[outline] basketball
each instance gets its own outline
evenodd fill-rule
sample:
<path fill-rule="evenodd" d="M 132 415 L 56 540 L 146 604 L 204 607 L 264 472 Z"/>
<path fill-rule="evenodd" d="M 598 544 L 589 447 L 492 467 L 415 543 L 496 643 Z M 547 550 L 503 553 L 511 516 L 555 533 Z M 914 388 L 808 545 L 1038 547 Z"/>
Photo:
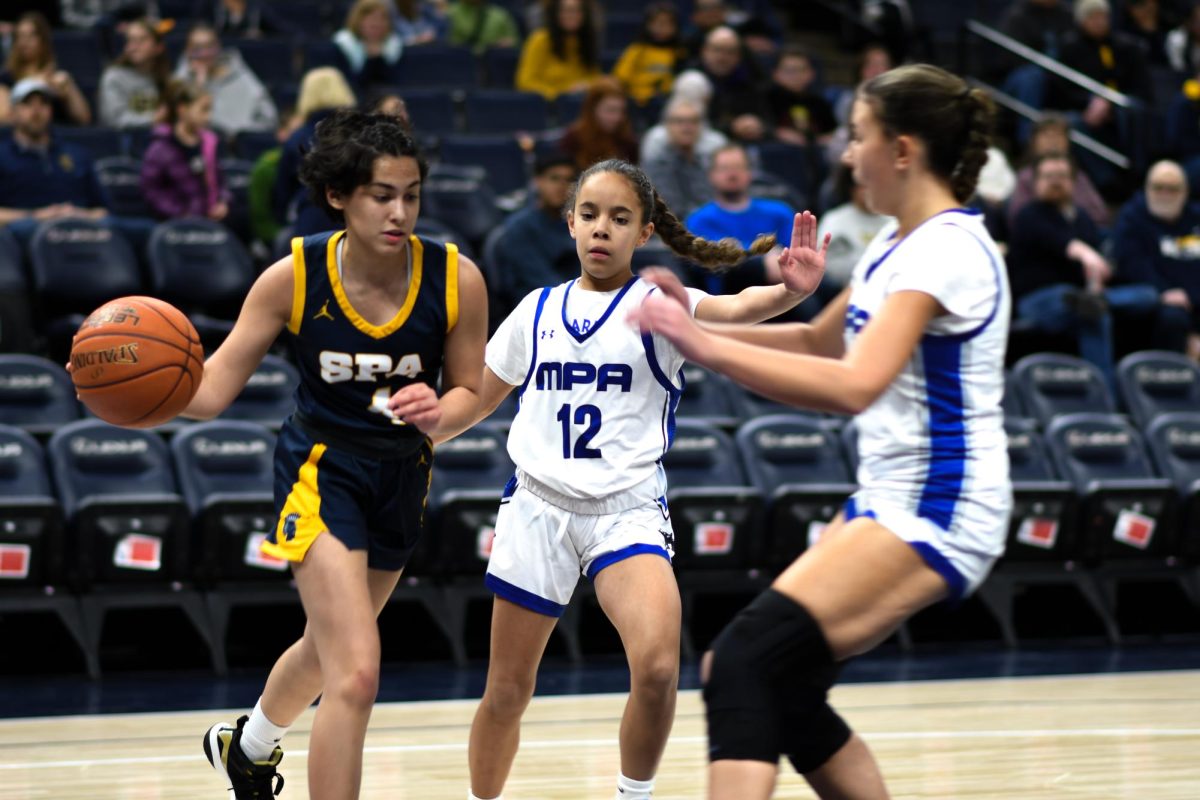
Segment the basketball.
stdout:
<path fill-rule="evenodd" d="M 70 356 L 72 378 L 79 397 L 91 412 L 104 421 L 124 427 L 143 428 L 161 424 L 177 416 L 190 401 L 201 383 L 204 355 L 198 334 L 186 315 L 168 303 L 149 297 L 125 297 L 108 302 L 88 316 L 75 336 Z"/>

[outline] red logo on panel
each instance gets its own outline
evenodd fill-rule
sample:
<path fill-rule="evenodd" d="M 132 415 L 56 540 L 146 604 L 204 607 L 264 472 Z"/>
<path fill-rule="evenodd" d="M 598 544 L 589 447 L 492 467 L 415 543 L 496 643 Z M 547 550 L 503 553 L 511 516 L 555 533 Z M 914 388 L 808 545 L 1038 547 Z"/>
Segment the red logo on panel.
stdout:
<path fill-rule="evenodd" d="M 1113 534 L 1115 540 L 1140 549 L 1146 549 L 1151 543 L 1155 528 L 1156 522 L 1154 518 L 1126 509 L 1118 515 Z"/>
<path fill-rule="evenodd" d="M 1037 517 L 1031 517 L 1023 520 L 1017 532 L 1017 540 L 1021 543 L 1047 550 L 1054 548 L 1057 539 L 1058 525 L 1057 520 Z"/>
<path fill-rule="evenodd" d="M 20 580 L 28 577 L 31 558 L 31 549 L 29 545 L 19 544 L 0 544 L 0 579 L 11 579 Z"/>
<path fill-rule="evenodd" d="M 284 559 L 262 552 L 261 547 L 269 534 L 260 532 L 247 537 L 243 561 L 248 566 L 282 572 L 288 568 L 288 562 Z"/>
<path fill-rule="evenodd" d="M 727 523 L 711 522 L 697 524 L 695 528 L 695 552 L 699 555 L 723 555 L 731 552 L 734 539 L 734 525 Z"/>
<path fill-rule="evenodd" d="M 117 542 L 114 552 L 113 563 L 119 567 L 149 571 L 158 571 L 161 567 L 162 543 L 161 538 L 139 534 L 128 534 Z"/>
<path fill-rule="evenodd" d="M 489 561 L 495 535 L 495 529 L 491 526 L 483 526 L 478 529 L 477 536 L 477 555 L 482 560 Z"/>

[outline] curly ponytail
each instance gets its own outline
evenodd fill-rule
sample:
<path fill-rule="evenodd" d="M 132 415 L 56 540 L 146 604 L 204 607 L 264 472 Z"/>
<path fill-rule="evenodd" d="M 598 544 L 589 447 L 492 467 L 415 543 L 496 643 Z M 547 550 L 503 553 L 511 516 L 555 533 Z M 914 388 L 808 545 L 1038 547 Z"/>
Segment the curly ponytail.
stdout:
<path fill-rule="evenodd" d="M 643 171 L 634 165 L 619 159 L 610 159 L 596 163 L 582 172 L 570 191 L 563 213 L 573 209 L 578 191 L 589 178 L 599 173 L 610 172 L 620 175 L 626 179 L 637 196 L 642 209 L 641 224 L 653 223 L 656 231 L 665 244 L 675 253 L 712 271 L 720 271 L 736 265 L 753 255 L 766 254 L 776 245 L 776 236 L 761 234 L 747 251 L 736 239 L 727 238 L 714 242 L 698 237 L 690 232 L 665 203 Z"/>
<path fill-rule="evenodd" d="M 965 141 L 958 161 L 950 177 L 950 186 L 956 198 L 960 203 L 964 203 L 974 194 L 980 172 L 987 160 L 987 153 L 990 143 L 990 132 L 993 114 L 993 105 L 991 99 L 980 89 L 968 89 L 962 102 L 968 107 L 964 115 L 966 120 Z"/>

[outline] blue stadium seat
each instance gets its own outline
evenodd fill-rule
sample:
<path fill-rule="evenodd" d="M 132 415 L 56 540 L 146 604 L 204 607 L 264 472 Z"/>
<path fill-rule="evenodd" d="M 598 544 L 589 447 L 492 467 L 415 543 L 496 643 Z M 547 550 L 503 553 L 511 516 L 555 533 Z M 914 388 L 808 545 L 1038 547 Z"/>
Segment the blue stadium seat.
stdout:
<path fill-rule="evenodd" d="M 481 167 L 486 171 L 488 183 L 497 194 L 505 194 L 527 188 L 528 180 L 524 153 L 513 136 L 446 136 L 439 146 L 439 155 L 442 162 L 453 165 L 471 165 Z"/>
<path fill-rule="evenodd" d="M 497 209 L 491 185 L 477 177 L 444 168 L 449 165 L 440 164 L 431 170 L 421 187 L 422 209 L 425 214 L 438 220 L 454 220 L 456 228 L 473 248 L 480 247 L 485 237 L 501 223 L 500 213 Z"/>
<path fill-rule="evenodd" d="M 10 230 L 6 227 L 0 227 L 0 289 L 7 290 L 17 289 L 22 291 L 26 289 L 27 283 L 23 254 L 20 244 Z"/>
<path fill-rule="evenodd" d="M 468 92 L 465 99 L 465 130 L 472 134 L 489 134 L 510 133 L 519 131 L 530 132 L 540 131 L 549 127 L 549 106 L 544 97 L 539 94 L 508 89 L 481 89 Z"/>
<path fill-rule="evenodd" d="M 99 76 L 103 69 L 105 60 L 100 40 L 96 30 L 69 30 L 59 29 L 51 32 L 51 42 L 55 61 L 58 69 L 66 71 L 78 81 L 83 76 Z"/>
<path fill-rule="evenodd" d="M 1006 425 L 1014 425 L 1027 426 L 1036 425 L 1036 421 L 1032 419 L 1026 408 L 1012 371 L 1007 371 L 1005 377 L 1005 384 L 1004 395 L 1002 399 L 1002 410 Z"/>
<path fill-rule="evenodd" d="M 584 94 L 576 92 L 558 95 L 552 103 L 553 116 L 558 126 L 565 127 L 576 120 L 582 112 Z"/>
<path fill-rule="evenodd" d="M 441 136 L 454 133 L 458 129 L 457 116 L 454 99 L 450 93 L 437 89 L 409 89 L 402 93 L 408 114 L 414 128 L 422 134 Z"/>
<path fill-rule="evenodd" d="M 683 369 L 685 384 L 677 413 L 680 418 L 701 420 L 720 427 L 732 428 L 736 426 L 740 410 L 734 394 L 737 390 L 724 376 L 689 363 Z"/>
<path fill-rule="evenodd" d="M 758 158 L 758 165 L 761 170 L 776 176 L 793 188 L 803 197 L 811 197 L 814 181 L 809 169 L 809 161 L 803 149 L 787 143 L 774 141 L 764 141 L 754 145 Z"/>
<path fill-rule="evenodd" d="M 62 521 L 58 504 L 54 496 L 42 446 L 26 431 L 7 425 L 0 425 L 0 589 L 37 587 L 59 584 L 63 581 L 62 561 L 65 550 L 62 541 Z"/>
<path fill-rule="evenodd" d="M 103 303 L 113 298 L 141 293 L 142 283 L 137 261 L 131 247 L 120 233 L 101 222 L 83 219 L 63 219 L 48 221 L 39 225 L 30 242 L 29 251 L 33 291 L 41 304 L 43 317 L 51 320 L 69 314 L 79 315 L 69 329 L 72 333 L 82 321 L 82 315 L 89 313 Z"/>
<path fill-rule="evenodd" d="M 38 356 L 19 354 L 0 355 L 0 424 L 19 427 L 35 435 L 48 435 L 62 425 L 80 418 L 80 410 L 72 380 L 62 365 Z"/>
<path fill-rule="evenodd" d="M 209 585 L 230 581 L 287 580 L 287 562 L 260 554 L 259 545 L 275 528 L 275 513 L 273 492 L 275 435 L 262 426 L 251 422 L 218 420 L 191 425 L 173 437 L 170 447 L 183 496 L 193 521 L 193 540 L 197 546 L 193 566 L 195 577 Z"/>
<path fill-rule="evenodd" d="M 1178 550 L 1184 557 L 1194 560 L 1200 558 L 1200 411 L 1159 414 L 1150 424 L 1146 432 L 1146 439 L 1160 472 L 1173 482 L 1179 497 L 1179 529 L 1181 537 Z"/>
<path fill-rule="evenodd" d="M 153 216 L 140 185 L 141 173 L 141 161 L 127 156 L 110 156 L 96 160 L 95 167 L 98 180 L 105 188 L 108 194 L 112 213 L 122 216 L 149 217 Z"/>
<path fill-rule="evenodd" d="M 244 131 L 238 133 L 234 141 L 234 150 L 238 158 L 249 162 L 253 164 L 266 152 L 281 146 L 274 131 Z"/>
<path fill-rule="evenodd" d="M 515 77 L 517 66 L 519 62 L 520 52 L 519 48 L 490 48 L 484 52 L 484 69 L 487 85 L 494 88 L 512 88 L 515 84 Z"/>
<path fill-rule="evenodd" d="M 311 38 L 304 41 L 303 50 L 303 71 L 308 72 L 317 67 L 332 66 L 338 66 L 339 60 L 339 54 L 337 46 L 329 38 Z"/>
<path fill-rule="evenodd" d="M 220 168 L 226 187 L 230 194 L 228 213 L 221 223 L 233 231 L 241 241 L 248 241 L 252 238 L 249 191 L 251 175 L 254 164 L 246 159 L 224 158 L 220 160 Z"/>
<path fill-rule="evenodd" d="M 766 497 L 766 519 L 763 552 L 754 563 L 772 572 L 781 570 L 811 545 L 840 509 L 855 487 L 837 434 L 818 420 L 794 414 L 780 414 L 757 418 L 744 423 L 737 431 L 736 442 L 750 478 Z"/>
<path fill-rule="evenodd" d="M 1121 360 L 1117 367 L 1117 385 L 1123 401 L 1136 425 L 1144 431 L 1159 414 L 1174 412 L 1187 412 L 1200 410 L 1200 366 L 1183 354 L 1164 351 L 1144 351 L 1130 354 Z"/>
<path fill-rule="evenodd" d="M 242 391 L 233 402 L 221 415 L 222 420 L 235 420 L 255 423 L 276 431 L 294 410 L 295 405 L 294 394 L 300 379 L 296 367 L 280 356 L 268 354 L 254 371 Z"/>
<path fill-rule="evenodd" d="M 142 584 L 189 580 L 189 561 L 192 556 L 188 534 L 187 511 L 179 494 L 167 447 L 159 435 L 147 431 L 119 428 L 91 418 L 63 425 L 50 437 L 48 448 L 55 485 L 71 531 L 76 564 L 75 583 L 84 588 L 97 584 Z"/>
<path fill-rule="evenodd" d="M 1159 559 L 1175 555 L 1174 517 L 1176 492 L 1168 479 L 1158 477 L 1148 456 L 1141 435 L 1123 418 L 1114 414 L 1078 413 L 1057 417 L 1046 430 L 1046 441 L 1058 473 L 1072 484 L 1080 502 L 1080 512 L 1077 516 L 1081 556 L 1089 560 L 1126 559 Z"/>
<path fill-rule="evenodd" d="M 452 243 L 456 245 L 461 253 L 469 257 L 473 257 L 473 248 L 467 236 L 441 220 L 428 215 L 421 215 L 414 227 L 414 233 L 443 244 Z"/>
<path fill-rule="evenodd" d="M 1037 431 L 1020 426 L 1007 428 L 1011 480 L 1013 484 L 1014 504 L 1005 556 L 1006 561 L 1050 561 L 1065 562 L 1077 557 L 1075 534 L 1075 498 L 1072 486 L 1057 474 L 1047 452 L 1043 439 Z"/>
<path fill-rule="evenodd" d="M 734 443 L 727 433 L 704 421 L 681 419 L 677 422 L 672 444 L 662 460 L 668 479 L 667 499 L 674 531 L 675 564 L 678 571 L 744 569 L 757 566 L 750 559 L 762 505 L 762 492 L 751 485 L 740 462 L 733 457 Z"/>
<path fill-rule="evenodd" d="M 256 270 L 247 252 L 229 229 L 219 223 L 199 218 L 186 218 L 163 222 L 156 226 L 151 234 L 147 247 L 152 293 L 187 313 L 204 339 L 219 338 L 230 329 L 256 276 Z"/>
<path fill-rule="evenodd" d="M 152 136 L 152 127 L 143 127 L 127 128 L 122 131 L 123 153 L 138 160 L 142 159 L 150 143 Z M 219 145 L 218 154 L 222 151 Z"/>
<path fill-rule="evenodd" d="M 6 228 L 0 228 L 0 352 L 24 353 L 40 351 L 40 347 L 33 321 L 34 316 L 22 249 L 14 235 Z"/>
<path fill-rule="evenodd" d="M 52 135 L 54 139 L 72 143 L 86 150 L 93 160 L 121 155 L 125 152 L 125 139 L 121 131 L 112 128 L 84 126 L 54 126 Z"/>
<path fill-rule="evenodd" d="M 498 508 L 504 487 L 514 473 L 514 467 L 507 453 L 505 436 L 498 428 L 485 423 L 438 447 L 434 461 L 430 495 L 430 507 L 436 519 L 436 536 L 428 536 L 419 549 L 425 551 L 420 560 L 427 571 L 437 571 L 439 567 L 452 575 L 469 575 L 478 579 L 486 566 Z M 441 548 L 440 554 L 434 546 L 439 544 Z"/>
<path fill-rule="evenodd" d="M 641 31 L 643 21 L 641 13 L 622 13 L 609 10 L 605 20 L 603 40 L 604 49 L 612 51 L 622 51 L 636 40 Z"/>
<path fill-rule="evenodd" d="M 1045 429 L 1057 415 L 1083 412 L 1112 413 L 1116 410 L 1111 395 L 1098 369 L 1082 359 L 1062 354 L 1043 353 L 1023 357 L 1013 368 L 1013 379 L 1026 411 Z"/>
<path fill-rule="evenodd" d="M 479 67 L 473 52 L 468 48 L 443 45 L 425 45 L 406 49 L 398 65 L 399 85 L 403 88 L 424 88 L 471 89 L 479 83 Z"/>

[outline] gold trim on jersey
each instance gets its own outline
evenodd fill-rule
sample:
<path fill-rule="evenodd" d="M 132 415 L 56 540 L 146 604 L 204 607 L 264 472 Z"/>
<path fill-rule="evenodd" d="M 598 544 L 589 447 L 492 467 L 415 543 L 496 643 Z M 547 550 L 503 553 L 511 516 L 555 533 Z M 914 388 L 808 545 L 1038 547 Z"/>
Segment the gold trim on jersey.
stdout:
<path fill-rule="evenodd" d="M 458 271 L 458 249 L 455 244 L 446 242 L 445 246 L 447 254 L 446 259 L 446 293 L 447 333 L 453 330 L 458 320 L 459 312 Z"/>
<path fill-rule="evenodd" d="M 291 313 L 287 327 L 292 334 L 298 335 L 302 324 L 306 295 L 306 269 L 302 237 L 294 237 L 291 242 L 293 262 L 293 295 Z"/>
<path fill-rule="evenodd" d="M 328 239 L 327 250 L 327 272 L 334 294 L 339 306 L 349 321 L 360 331 L 376 339 L 381 339 L 395 332 L 406 322 L 412 311 L 419 293 L 422 276 L 423 258 L 423 247 L 415 234 L 410 236 L 409 245 L 412 249 L 412 273 L 410 277 L 408 291 L 403 305 L 392 319 L 382 326 L 374 325 L 366 320 L 354 309 L 345 293 L 337 268 L 337 244 L 347 231 L 339 231 Z"/>
<path fill-rule="evenodd" d="M 306 461 L 298 471 L 298 477 L 285 501 L 277 520 L 273 542 L 265 539 L 260 548 L 262 553 L 292 562 L 303 561 L 308 550 L 320 533 L 328 531 L 328 527 L 320 517 L 321 500 L 318 484 L 318 463 L 327 449 L 325 444 L 318 443 L 313 446 Z M 289 518 L 292 529 L 288 532 Z"/>

